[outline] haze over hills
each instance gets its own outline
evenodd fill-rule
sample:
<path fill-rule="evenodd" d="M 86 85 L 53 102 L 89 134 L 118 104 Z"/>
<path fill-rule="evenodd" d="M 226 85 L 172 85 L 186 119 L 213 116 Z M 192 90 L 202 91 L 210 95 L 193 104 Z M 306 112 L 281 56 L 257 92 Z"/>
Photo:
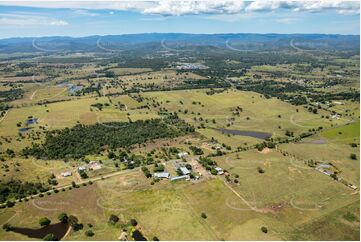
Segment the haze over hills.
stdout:
<path fill-rule="evenodd" d="M 140 34 L 109 35 L 103 36 L 98 35 L 83 37 L 71 37 L 55 36 L 32 38 L 34 37 L 0 39 L 0 51 L 5 53 L 49 51 L 54 52 L 100 51 L 116 49 L 130 50 L 139 48 L 139 45 L 150 45 L 156 49 L 181 49 L 199 46 L 212 46 L 220 48 L 227 48 L 237 50 L 249 50 L 253 51 L 262 50 L 278 50 L 288 48 L 303 50 L 329 50 L 352 51 L 358 51 L 360 39 L 359 35 L 309 34 L 264 34 L 242 33 L 218 34 L 196 34 L 174 33 L 144 33 Z"/>

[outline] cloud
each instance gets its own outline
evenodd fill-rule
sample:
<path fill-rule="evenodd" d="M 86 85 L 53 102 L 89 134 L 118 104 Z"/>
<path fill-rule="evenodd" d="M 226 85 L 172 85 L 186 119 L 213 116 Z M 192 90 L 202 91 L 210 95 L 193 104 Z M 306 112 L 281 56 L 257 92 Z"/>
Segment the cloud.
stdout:
<path fill-rule="evenodd" d="M 51 25 L 60 26 L 64 26 L 68 25 L 68 22 L 61 20 L 54 20 L 50 22 Z"/>
<path fill-rule="evenodd" d="M 126 10 L 137 11 L 139 12 L 147 8 L 155 5 L 155 1 L 150 1 L 144 0 L 146 1 L 130 0 L 126 1 L 120 0 L 60 0 L 62 1 L 56 0 L 11 0 L 13 1 L 0 0 L 0 5 L 13 6 L 20 6 L 42 8 L 58 8 L 75 9 L 98 10 L 102 10 L 106 9 L 111 10 Z"/>
<path fill-rule="evenodd" d="M 204 17 L 205 19 L 216 20 L 226 22 L 235 22 L 248 19 L 247 20 L 255 18 L 255 16 L 250 13 L 238 13 L 236 14 L 220 14 L 208 15 Z"/>
<path fill-rule="evenodd" d="M 346 13 L 350 13 L 359 14 L 360 4 L 358 1 L 342 1 L 336 0 L 332 1 L 328 0 L 318 1 L 274 1 L 254 1 L 249 4 L 244 10 L 248 12 L 265 11 L 273 11 L 279 9 L 285 9 L 290 10 L 296 12 L 319 12 L 329 10 L 335 10 L 341 14 Z"/>
<path fill-rule="evenodd" d="M 177 16 L 185 15 L 206 14 L 221 14 L 225 13 L 230 14 L 235 14 L 240 12 L 244 8 L 245 4 L 243 1 L 184 1 L 165 0 L 157 2 L 156 6 L 144 9 L 141 13 L 148 14 L 170 15 Z"/>
<path fill-rule="evenodd" d="M 13 13 L 0 13 L 0 25 L 5 26 L 13 26 L 17 27 L 26 26 L 43 26 L 47 25 L 58 26 L 65 26 L 69 24 L 69 23 L 63 20 L 61 20 L 53 18 L 41 16 L 37 16 L 33 14 Z"/>
<path fill-rule="evenodd" d="M 75 14 L 85 16 L 90 16 L 92 17 L 99 16 L 99 14 L 91 12 L 87 10 L 83 9 L 77 9 L 72 12 Z"/>
<path fill-rule="evenodd" d="M 293 12 L 319 12 L 333 10 L 340 14 L 360 14 L 360 1 L 350 0 L 262 0 L 247 1 L 237 0 L 157 0 L 149 1 L 127 0 L 123 1 L 119 0 L 115 1 L 93 0 L 94 1 L 82 0 L 73 1 L 69 0 L 58 1 L 54 0 L 40 1 L 34 0 L 20 1 L 16 0 L 10 1 L 6 1 L 0 0 L 0 5 L 15 6 L 25 6 L 47 8 L 61 8 L 78 9 L 80 14 L 91 16 L 96 14 L 85 10 L 97 10 L 101 9 L 131 11 L 139 12 L 144 14 L 170 16 L 175 16 L 205 14 L 213 15 L 226 14 L 228 15 L 257 12 L 272 12 L 281 9 Z"/>

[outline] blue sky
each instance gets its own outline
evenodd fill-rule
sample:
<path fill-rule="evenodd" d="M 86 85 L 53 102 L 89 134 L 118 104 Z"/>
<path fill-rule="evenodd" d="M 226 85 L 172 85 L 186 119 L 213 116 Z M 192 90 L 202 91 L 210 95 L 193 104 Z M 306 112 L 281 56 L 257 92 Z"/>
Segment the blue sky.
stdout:
<path fill-rule="evenodd" d="M 359 34 L 360 24 L 359 1 L 270 1 L 262 0 L 246 2 L 232 0 L 212 1 L 177 1 L 173 0 L 151 1 L 111 1 L 103 2 L 97 1 L 89 2 L 81 1 L 73 2 L 37 1 L 20 2 L 16 1 L 8 2 L 0 1 L 0 38 L 18 37 L 61 36 L 109 35 L 139 33 L 161 32 L 206 33 L 319 33 L 342 34 Z"/>

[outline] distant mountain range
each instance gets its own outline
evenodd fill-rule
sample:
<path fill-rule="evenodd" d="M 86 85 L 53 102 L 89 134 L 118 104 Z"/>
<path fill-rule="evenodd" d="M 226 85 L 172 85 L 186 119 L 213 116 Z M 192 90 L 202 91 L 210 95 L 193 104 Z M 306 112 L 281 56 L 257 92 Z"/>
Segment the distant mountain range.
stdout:
<path fill-rule="evenodd" d="M 23 38 L 9 38 L 0 40 L 0 52 L 8 53 L 21 52 L 90 52 L 95 52 L 125 50 L 132 50 L 149 44 L 153 48 L 158 46 L 160 50 L 167 50 L 171 51 L 175 49 L 186 48 L 190 46 L 212 46 L 220 48 L 227 48 L 237 50 L 275 50 L 285 48 L 290 48 L 300 50 L 345 50 L 352 51 L 359 50 L 360 35 L 340 35 L 318 34 L 250 34 L 246 33 L 234 34 L 194 34 L 172 33 L 145 33 L 143 34 L 132 34 L 82 37 L 65 37 L 57 36 L 33 38 L 29 37 Z"/>

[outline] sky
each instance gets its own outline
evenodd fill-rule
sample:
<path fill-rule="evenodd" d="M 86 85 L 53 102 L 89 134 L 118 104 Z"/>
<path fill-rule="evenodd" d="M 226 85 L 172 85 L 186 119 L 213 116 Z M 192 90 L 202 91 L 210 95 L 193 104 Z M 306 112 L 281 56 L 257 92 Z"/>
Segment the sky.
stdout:
<path fill-rule="evenodd" d="M 76 37 L 94 35 L 110 35 L 140 33 L 151 33 L 155 32 L 162 33 L 240 33 L 312 33 L 335 34 L 359 34 L 360 28 L 360 5 L 359 1 L 322 0 L 318 1 L 306 0 L 302 1 L 258 0 L 252 1 L 230 0 L 197 1 L 163 0 L 156 1 L 120 0 L 106 1 L 102 0 L 92 1 L 72 1 L 68 0 L 58 1 L 50 0 L 32 1 L 26 0 L 20 1 L 16 0 L 8 1 L 0 0 L 0 38 L 22 37 L 59 36 L 72 36 Z"/>

